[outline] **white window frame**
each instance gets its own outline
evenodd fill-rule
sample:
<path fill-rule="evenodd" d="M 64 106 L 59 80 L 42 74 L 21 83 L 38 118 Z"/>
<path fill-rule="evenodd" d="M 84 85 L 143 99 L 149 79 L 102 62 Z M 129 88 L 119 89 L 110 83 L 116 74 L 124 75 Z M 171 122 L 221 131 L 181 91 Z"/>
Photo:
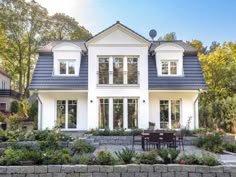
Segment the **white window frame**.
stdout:
<path fill-rule="evenodd" d="M 161 106 L 160 102 L 163 101 L 168 101 L 168 129 L 173 129 L 171 126 L 171 101 L 179 101 L 180 107 L 180 118 L 179 123 L 180 121 L 180 125 L 181 127 L 182 119 L 182 101 L 181 97 L 180 99 L 168 99 L 162 98 L 164 99 L 159 99 L 159 127 L 160 129 L 164 129 L 166 128 L 161 128 L 160 124 L 161 120 L 160 113 L 161 111 L 160 106 Z"/>
<path fill-rule="evenodd" d="M 78 100 L 76 99 L 65 99 L 61 98 L 63 99 L 58 98 L 55 103 L 56 105 L 55 111 L 56 115 L 56 118 L 55 119 L 57 123 L 57 101 L 61 100 L 66 102 L 65 107 L 65 128 L 61 128 L 62 131 L 71 131 L 78 130 Z M 72 101 L 72 100 L 76 101 L 76 105 L 77 109 L 76 112 L 77 110 L 76 115 L 76 128 L 68 128 L 68 101 Z"/>
<path fill-rule="evenodd" d="M 61 76 L 76 76 L 77 74 L 76 63 L 76 59 L 58 59 L 58 75 Z M 61 62 L 65 62 L 66 64 L 66 74 L 61 74 L 60 71 L 60 64 Z M 75 73 L 73 74 L 69 74 L 69 62 L 73 62 L 75 67 L 75 69 L 74 67 Z"/>
<path fill-rule="evenodd" d="M 128 99 L 137 99 L 138 101 L 138 124 L 139 126 L 140 110 L 140 98 L 138 97 L 98 97 L 98 102 L 99 103 L 100 101 L 99 100 L 102 99 L 108 99 L 109 101 L 109 129 L 114 129 L 113 126 L 113 118 L 114 120 L 113 113 L 113 100 L 116 99 L 123 99 L 123 127 L 121 128 L 131 130 L 128 127 Z M 99 127 L 99 104 L 98 106 L 98 110 L 97 127 Z M 101 130 L 103 130 L 102 128 Z"/>
<path fill-rule="evenodd" d="M 139 56 L 131 55 L 124 56 L 116 55 L 109 56 L 105 55 L 101 55 L 97 56 L 97 73 L 99 73 L 99 59 L 102 58 L 108 58 L 109 62 L 109 83 L 107 84 L 99 84 L 99 76 L 98 74 L 97 81 L 97 85 L 102 86 L 108 85 L 113 86 L 135 86 L 139 85 Z M 123 83 L 121 84 L 113 84 L 113 62 L 114 58 L 122 58 L 123 60 Z M 128 84 L 128 58 L 137 58 L 137 84 Z"/>
<path fill-rule="evenodd" d="M 7 83 L 4 79 L 2 82 L 2 89 L 5 90 L 7 89 Z"/>
<path fill-rule="evenodd" d="M 177 76 L 178 74 L 178 66 L 179 68 L 178 64 L 178 60 L 161 60 L 160 63 L 160 75 L 163 76 Z M 168 64 L 168 73 L 167 74 L 163 74 L 162 71 L 162 64 L 163 62 L 167 62 Z M 176 64 L 176 74 L 171 74 L 171 62 L 175 62 Z"/>

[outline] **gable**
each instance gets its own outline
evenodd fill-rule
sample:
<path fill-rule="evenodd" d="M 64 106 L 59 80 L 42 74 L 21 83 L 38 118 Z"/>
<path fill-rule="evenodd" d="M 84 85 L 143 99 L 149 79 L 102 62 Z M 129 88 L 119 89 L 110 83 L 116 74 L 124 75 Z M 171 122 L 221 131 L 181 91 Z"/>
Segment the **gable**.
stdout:
<path fill-rule="evenodd" d="M 52 50 L 53 52 L 60 51 L 68 51 L 66 52 L 72 51 L 76 51 L 80 52 L 81 50 L 81 48 L 80 47 L 75 45 L 75 44 L 67 42 L 65 42 L 60 44 L 59 44 L 53 47 Z"/>
<path fill-rule="evenodd" d="M 169 52 L 184 52 L 184 51 L 183 47 L 180 46 L 176 44 L 172 43 L 165 43 L 167 44 L 163 44 L 159 46 L 155 49 L 156 53 L 158 50 L 158 52 L 162 51 Z"/>
<path fill-rule="evenodd" d="M 86 46 L 93 45 L 143 45 L 147 46 L 151 43 L 150 42 L 141 36 L 120 23 L 116 23 L 116 24 L 107 29 L 96 35 L 86 43 L 88 45 Z"/>

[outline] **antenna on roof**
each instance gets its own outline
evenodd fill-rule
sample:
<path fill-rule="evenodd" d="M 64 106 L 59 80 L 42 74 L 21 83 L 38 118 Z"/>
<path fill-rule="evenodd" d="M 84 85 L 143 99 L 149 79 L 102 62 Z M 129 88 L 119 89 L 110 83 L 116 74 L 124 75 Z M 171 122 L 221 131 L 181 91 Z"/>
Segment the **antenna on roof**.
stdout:
<path fill-rule="evenodd" d="M 151 29 L 153 30 L 150 30 L 149 35 L 152 39 L 153 42 L 154 40 L 154 39 L 157 35 L 157 31 L 155 29 Z"/>

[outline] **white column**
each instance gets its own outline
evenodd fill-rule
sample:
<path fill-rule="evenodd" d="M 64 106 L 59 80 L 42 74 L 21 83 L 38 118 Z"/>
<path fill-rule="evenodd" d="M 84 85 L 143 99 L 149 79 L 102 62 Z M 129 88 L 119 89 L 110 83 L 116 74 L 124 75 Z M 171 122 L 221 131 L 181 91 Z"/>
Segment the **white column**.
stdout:
<path fill-rule="evenodd" d="M 109 84 L 113 84 L 113 57 L 109 57 Z"/>
<path fill-rule="evenodd" d="M 66 100 L 66 105 L 65 110 L 66 108 L 65 113 L 65 129 L 68 129 L 68 100 Z"/>
<path fill-rule="evenodd" d="M 112 129 L 113 129 L 113 98 L 109 98 L 109 128 Z"/>
<path fill-rule="evenodd" d="M 127 63 L 127 57 L 125 56 L 123 60 L 123 72 L 124 70 L 123 75 L 123 83 L 126 84 L 128 83 L 128 77 L 127 79 L 128 73 L 128 69 L 127 65 L 128 61 Z"/>
<path fill-rule="evenodd" d="M 42 112 L 42 108 L 41 103 L 42 102 L 38 101 L 38 130 L 42 130 L 42 113 L 41 115 Z M 39 96 L 38 95 L 38 97 L 39 97 Z"/>
<path fill-rule="evenodd" d="M 168 120 L 169 128 L 173 128 L 171 126 L 171 100 L 168 100 Z"/>
<path fill-rule="evenodd" d="M 128 128 L 128 105 L 127 102 L 128 104 L 127 98 L 124 98 L 123 101 L 123 128 Z"/>

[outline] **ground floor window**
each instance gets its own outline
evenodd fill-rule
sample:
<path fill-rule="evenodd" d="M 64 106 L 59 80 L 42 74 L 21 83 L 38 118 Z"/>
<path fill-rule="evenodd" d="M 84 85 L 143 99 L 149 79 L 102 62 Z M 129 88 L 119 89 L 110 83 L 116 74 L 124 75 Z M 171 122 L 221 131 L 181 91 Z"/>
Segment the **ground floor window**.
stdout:
<path fill-rule="evenodd" d="M 138 98 L 103 98 L 99 99 L 99 119 L 98 123 L 99 128 L 103 129 L 106 128 L 114 128 L 112 129 L 127 128 L 131 129 L 134 128 L 138 128 Z M 108 114 L 111 113 L 113 114 Z"/>
<path fill-rule="evenodd" d="M 180 116 L 181 112 L 180 107 L 180 100 L 160 100 L 160 128 L 166 129 L 167 128 L 173 129 L 178 128 L 179 128 L 180 122 Z"/>
<path fill-rule="evenodd" d="M 65 129 L 76 129 L 77 127 L 77 100 L 57 100 L 57 124 L 60 128 Z"/>
<path fill-rule="evenodd" d="M 6 103 L 0 103 L 0 112 L 6 112 Z"/>

